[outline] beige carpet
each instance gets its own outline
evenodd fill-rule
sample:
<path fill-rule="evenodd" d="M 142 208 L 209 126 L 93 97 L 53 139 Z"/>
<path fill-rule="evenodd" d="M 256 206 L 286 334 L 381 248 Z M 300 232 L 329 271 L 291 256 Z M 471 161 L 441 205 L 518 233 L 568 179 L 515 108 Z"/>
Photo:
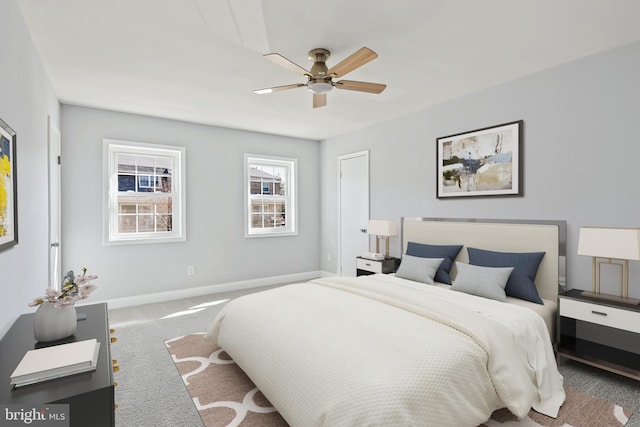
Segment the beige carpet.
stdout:
<path fill-rule="evenodd" d="M 229 426 L 258 427 L 287 426 L 285 421 L 244 373 L 222 349 L 206 342 L 202 338 L 203 333 L 196 333 L 164 341 L 168 350 L 206 427 Z M 532 411 L 524 419 L 519 421 L 506 409 L 496 411 L 483 426 L 489 427 L 502 426 L 514 426 L 583 427 L 624 426 L 632 414 L 630 410 L 566 387 L 567 399 L 556 420 Z"/>

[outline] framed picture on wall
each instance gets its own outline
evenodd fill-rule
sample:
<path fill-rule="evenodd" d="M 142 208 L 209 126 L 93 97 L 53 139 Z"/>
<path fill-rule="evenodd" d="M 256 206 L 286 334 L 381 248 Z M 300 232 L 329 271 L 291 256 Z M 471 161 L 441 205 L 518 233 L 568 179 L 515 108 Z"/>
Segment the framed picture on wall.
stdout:
<path fill-rule="evenodd" d="M 521 155 L 522 141 L 522 130 L 523 120 L 437 138 L 437 198 L 471 197 L 484 196 L 522 196 L 522 159 Z"/>
<path fill-rule="evenodd" d="M 16 134 L 4 121 L 0 119 L 0 250 L 6 249 L 18 243 L 17 212 L 16 149 Z"/>

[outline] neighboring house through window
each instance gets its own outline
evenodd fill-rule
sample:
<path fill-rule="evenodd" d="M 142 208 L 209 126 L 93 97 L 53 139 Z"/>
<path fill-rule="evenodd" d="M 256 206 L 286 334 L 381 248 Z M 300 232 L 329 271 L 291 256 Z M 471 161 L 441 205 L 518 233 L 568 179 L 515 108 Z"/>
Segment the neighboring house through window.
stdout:
<path fill-rule="evenodd" d="M 245 154 L 245 237 L 253 237 L 297 235 L 296 173 L 297 163 L 296 159 Z"/>
<path fill-rule="evenodd" d="M 105 187 L 107 192 L 105 215 L 105 244 L 130 243 L 144 243 L 178 241 L 185 241 L 185 184 L 184 175 L 185 149 L 181 147 L 168 146 L 104 139 L 103 146 L 105 161 Z"/>

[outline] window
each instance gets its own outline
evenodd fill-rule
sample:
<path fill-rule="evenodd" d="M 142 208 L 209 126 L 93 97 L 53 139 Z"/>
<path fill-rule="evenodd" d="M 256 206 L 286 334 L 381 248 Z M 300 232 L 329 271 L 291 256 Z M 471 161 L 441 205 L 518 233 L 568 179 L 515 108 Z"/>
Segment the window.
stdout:
<path fill-rule="evenodd" d="M 138 187 L 141 188 L 153 189 L 154 187 L 154 183 L 157 184 L 158 182 L 159 177 L 158 176 L 148 175 L 139 175 L 138 178 Z"/>
<path fill-rule="evenodd" d="M 245 190 L 246 194 L 245 215 L 245 237 L 253 237 L 297 235 L 296 173 L 297 159 L 270 157 L 245 154 Z"/>
<path fill-rule="evenodd" d="M 105 183 L 107 204 L 105 211 L 105 244 L 132 243 L 146 243 L 176 241 L 186 240 L 184 223 L 185 215 L 184 190 L 185 186 L 184 173 L 185 148 L 111 140 L 104 140 L 103 145 L 105 161 Z"/>

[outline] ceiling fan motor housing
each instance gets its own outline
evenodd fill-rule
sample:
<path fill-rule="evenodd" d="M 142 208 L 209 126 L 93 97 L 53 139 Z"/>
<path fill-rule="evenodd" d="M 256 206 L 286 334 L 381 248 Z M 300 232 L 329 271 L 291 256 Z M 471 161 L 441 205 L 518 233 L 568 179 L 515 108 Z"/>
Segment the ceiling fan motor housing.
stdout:
<path fill-rule="evenodd" d="M 330 56 L 330 51 L 326 49 L 320 48 L 309 51 L 308 56 L 309 60 L 314 63 L 313 64 L 309 72 L 314 76 L 326 76 L 328 68 L 326 65 L 326 62 Z"/>
<path fill-rule="evenodd" d="M 330 56 L 330 51 L 322 48 L 317 48 L 309 51 L 308 56 L 309 60 L 313 62 L 310 72 L 311 75 L 307 85 L 309 91 L 316 94 L 322 94 L 327 93 L 333 89 L 333 84 L 330 76 L 327 76 L 328 67 L 326 65 L 327 60 Z"/>

